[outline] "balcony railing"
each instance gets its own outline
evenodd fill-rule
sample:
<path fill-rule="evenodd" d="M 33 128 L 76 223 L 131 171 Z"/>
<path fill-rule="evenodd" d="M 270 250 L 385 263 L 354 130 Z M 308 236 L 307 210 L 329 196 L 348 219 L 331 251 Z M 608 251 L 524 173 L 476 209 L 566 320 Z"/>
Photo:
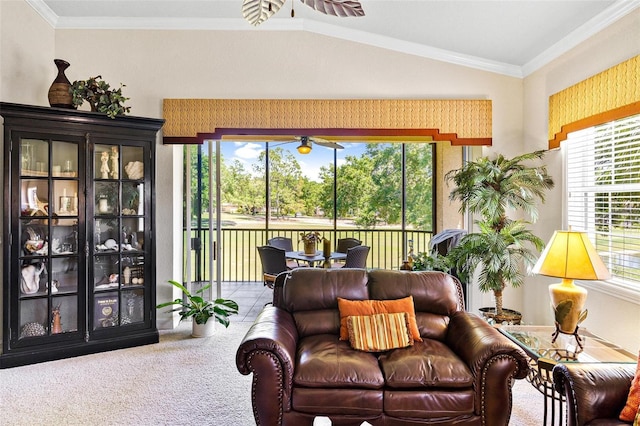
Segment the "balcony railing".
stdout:
<path fill-rule="evenodd" d="M 222 253 L 221 276 L 222 281 L 262 281 L 262 268 L 256 247 L 266 245 L 269 239 L 278 236 L 292 238 L 294 250 L 302 250 L 302 245 L 298 243 L 300 233 L 310 231 L 310 229 L 272 229 L 268 230 L 231 228 L 222 230 L 221 249 Z M 432 233 L 426 231 L 398 230 L 319 230 L 320 234 L 331 241 L 334 248 L 337 239 L 351 237 L 361 240 L 363 245 L 371 247 L 366 266 L 370 268 L 391 269 L 398 269 L 409 249 L 406 241 L 412 240 L 414 253 L 428 251 Z M 209 257 L 210 238 L 209 229 L 192 229 L 190 237 L 184 232 L 184 247 L 192 250 L 191 255 L 191 280 L 206 281 L 215 273 L 216 264 L 210 266 Z M 187 259 L 185 255 L 185 272 Z M 195 248 L 200 246 L 199 253 Z"/>

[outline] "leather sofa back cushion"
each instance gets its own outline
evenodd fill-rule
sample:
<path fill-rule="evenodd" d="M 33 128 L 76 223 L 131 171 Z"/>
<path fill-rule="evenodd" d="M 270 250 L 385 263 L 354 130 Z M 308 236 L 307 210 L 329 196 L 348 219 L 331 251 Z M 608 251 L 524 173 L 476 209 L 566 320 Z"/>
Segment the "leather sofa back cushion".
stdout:
<path fill-rule="evenodd" d="M 300 337 L 318 334 L 339 334 L 340 318 L 338 312 L 338 297 L 359 300 L 369 299 L 367 285 L 368 278 L 366 270 L 355 269 L 343 270 L 323 270 L 323 274 L 316 268 L 299 268 L 292 271 L 289 278 L 283 284 L 282 293 L 281 308 L 293 314 Z"/>
<path fill-rule="evenodd" d="M 369 272 L 369 299 L 398 299 L 412 295 L 416 312 L 425 312 L 445 316 L 450 316 L 455 312 L 461 310 L 463 305 L 454 280 L 450 275 L 438 272 L 428 271 L 418 271 L 420 272 L 385 270 L 374 270 Z"/>
<path fill-rule="evenodd" d="M 417 327 L 421 336 L 443 341 L 447 331 L 450 315 L 463 309 L 462 295 L 458 293 L 457 284 L 452 276 L 439 272 L 423 271 L 374 270 L 369 272 L 369 293 L 371 299 L 397 299 L 412 295 L 415 309 Z"/>

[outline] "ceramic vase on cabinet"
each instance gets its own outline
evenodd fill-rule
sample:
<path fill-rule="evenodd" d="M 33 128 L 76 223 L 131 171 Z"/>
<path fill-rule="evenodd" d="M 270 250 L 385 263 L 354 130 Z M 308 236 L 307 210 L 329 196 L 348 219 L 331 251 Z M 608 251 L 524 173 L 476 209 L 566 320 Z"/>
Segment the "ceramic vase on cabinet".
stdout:
<path fill-rule="evenodd" d="M 61 59 L 55 59 L 54 62 L 58 70 L 58 74 L 50 87 L 48 93 L 49 102 L 51 107 L 68 108 L 74 108 L 73 105 L 72 96 L 70 92 L 71 84 L 64 72 L 70 65 L 69 63 Z"/>

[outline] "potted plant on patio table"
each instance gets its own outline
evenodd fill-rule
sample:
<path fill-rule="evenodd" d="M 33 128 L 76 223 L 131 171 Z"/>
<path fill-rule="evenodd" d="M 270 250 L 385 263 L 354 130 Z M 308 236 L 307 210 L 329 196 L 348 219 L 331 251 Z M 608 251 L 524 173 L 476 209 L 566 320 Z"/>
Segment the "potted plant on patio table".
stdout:
<path fill-rule="evenodd" d="M 238 304 L 232 300 L 220 298 L 210 301 L 204 299 L 201 294 L 211 286 L 210 284 L 203 287 L 195 292 L 197 294 L 191 294 L 186 287 L 176 281 L 170 280 L 168 282 L 182 291 L 187 299 L 179 298 L 172 301 L 159 304 L 155 307 L 159 309 L 170 306 L 178 306 L 167 312 L 174 312 L 178 311 L 180 316 L 180 321 L 184 320 L 188 318 L 192 318 L 192 337 L 206 337 L 213 334 L 215 321 L 208 322 L 211 317 L 228 328 L 230 321 L 229 316 L 238 313 Z"/>
<path fill-rule="evenodd" d="M 304 250 L 304 254 L 309 255 L 315 255 L 317 250 L 317 243 L 323 240 L 323 238 L 319 232 L 314 231 L 312 232 L 301 232 L 300 235 L 301 239 L 300 240 L 303 244 Z"/>
<path fill-rule="evenodd" d="M 449 199 L 461 201 L 460 211 L 479 215 L 481 219 L 474 221 L 480 232 L 470 233 L 463 237 L 458 245 L 447 255 L 458 270 L 458 274 L 467 282 L 479 266 L 478 287 L 483 292 L 493 291 L 495 298 L 495 308 L 481 308 L 484 314 L 499 323 L 506 322 L 519 323 L 521 316 L 519 312 L 503 309 L 503 290 L 509 285 L 515 288 L 524 282 L 523 265 L 531 266 L 535 263 L 537 256 L 533 249 L 540 251 L 544 246 L 544 242 L 527 229 L 527 225 L 537 220 L 537 200 L 544 202 L 544 192 L 555 184 L 548 174 L 545 166 L 527 166 L 525 162 L 542 159 L 545 151 L 536 151 L 509 159 L 500 154 L 492 159 L 485 157 L 466 163 L 459 169 L 448 172 L 446 178 L 457 186 L 451 191 Z M 507 209 L 528 214 L 531 222 L 520 219 L 510 219 L 507 215 Z"/>

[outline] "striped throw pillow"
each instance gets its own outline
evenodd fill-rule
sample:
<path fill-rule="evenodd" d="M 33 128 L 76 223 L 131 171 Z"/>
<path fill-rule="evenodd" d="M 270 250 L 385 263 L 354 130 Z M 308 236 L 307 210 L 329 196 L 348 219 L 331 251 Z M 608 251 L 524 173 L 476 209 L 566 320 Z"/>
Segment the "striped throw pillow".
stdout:
<path fill-rule="evenodd" d="M 413 339 L 409 333 L 408 316 L 404 311 L 399 313 L 385 313 L 361 316 L 349 316 L 347 319 L 347 327 L 351 346 L 355 349 L 370 352 L 379 352 L 413 345 Z"/>

